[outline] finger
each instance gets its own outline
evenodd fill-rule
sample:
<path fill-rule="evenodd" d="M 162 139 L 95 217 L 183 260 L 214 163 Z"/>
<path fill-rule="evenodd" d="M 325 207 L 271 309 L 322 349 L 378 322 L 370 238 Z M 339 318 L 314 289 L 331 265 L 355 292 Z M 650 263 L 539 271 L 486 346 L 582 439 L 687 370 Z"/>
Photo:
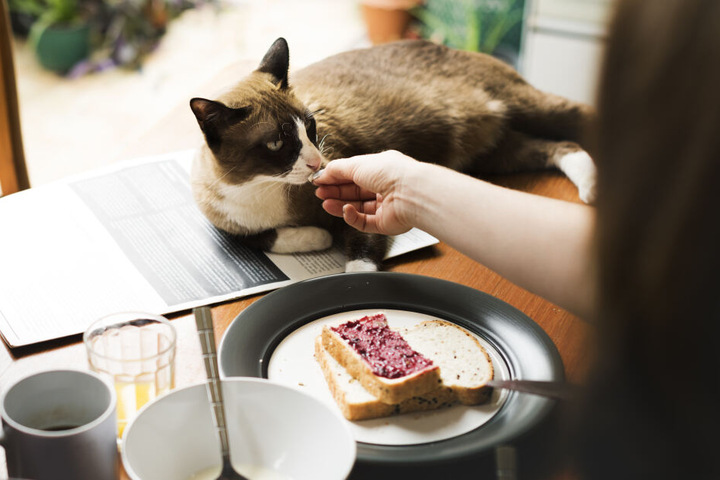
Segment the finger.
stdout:
<path fill-rule="evenodd" d="M 347 159 L 332 160 L 323 170 L 317 172 L 313 178 L 313 183 L 316 185 L 339 184 L 351 183 L 352 179 L 353 169 L 347 160 Z"/>
<path fill-rule="evenodd" d="M 375 199 L 375 193 L 361 188 L 354 184 L 344 184 L 342 185 L 324 185 L 317 188 L 315 193 L 318 198 L 325 199 L 336 199 L 352 201 Z"/>
<path fill-rule="evenodd" d="M 327 199 L 323 201 L 322 206 L 325 211 L 334 216 L 341 217 L 343 216 L 343 209 L 345 205 L 352 205 L 353 208 L 359 212 L 371 215 L 375 215 L 379 204 L 373 200 L 364 202 L 349 202 L 336 199 Z"/>
<path fill-rule="evenodd" d="M 327 199 L 322 202 L 322 207 L 325 211 L 331 215 L 338 217 L 343 217 L 343 208 L 346 202 L 340 200 L 332 199 Z"/>
<path fill-rule="evenodd" d="M 375 226 L 374 222 L 372 222 L 372 217 L 366 214 L 358 212 L 358 210 L 351 204 L 346 204 L 343 208 L 343 218 L 348 225 L 361 231 L 369 233 L 379 233 Z"/>

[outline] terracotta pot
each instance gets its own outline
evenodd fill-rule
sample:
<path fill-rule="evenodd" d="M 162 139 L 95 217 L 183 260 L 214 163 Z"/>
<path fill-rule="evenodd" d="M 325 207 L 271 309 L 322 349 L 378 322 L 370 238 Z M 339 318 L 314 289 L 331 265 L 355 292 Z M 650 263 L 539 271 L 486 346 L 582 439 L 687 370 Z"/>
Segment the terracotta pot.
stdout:
<path fill-rule="evenodd" d="M 395 41 L 404 38 L 405 34 L 412 19 L 412 17 L 408 10 L 404 8 L 389 8 L 376 6 L 363 3 L 361 7 L 369 38 L 371 43 L 375 45 Z"/>

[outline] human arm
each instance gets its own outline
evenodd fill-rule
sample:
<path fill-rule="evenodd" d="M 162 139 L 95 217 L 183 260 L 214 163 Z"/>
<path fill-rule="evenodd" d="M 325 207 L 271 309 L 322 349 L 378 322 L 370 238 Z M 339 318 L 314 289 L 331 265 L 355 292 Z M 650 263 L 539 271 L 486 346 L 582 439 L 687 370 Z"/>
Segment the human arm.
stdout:
<path fill-rule="evenodd" d="M 591 316 L 595 286 L 590 248 L 594 225 L 594 210 L 587 206 L 551 199 L 493 185 L 446 168 L 415 161 L 397 152 L 393 151 L 332 161 L 316 181 L 318 197 L 324 200 L 323 207 L 331 214 L 344 217 L 349 224 L 362 230 L 394 235 L 416 227 L 427 232 L 517 284 L 585 318 Z"/>

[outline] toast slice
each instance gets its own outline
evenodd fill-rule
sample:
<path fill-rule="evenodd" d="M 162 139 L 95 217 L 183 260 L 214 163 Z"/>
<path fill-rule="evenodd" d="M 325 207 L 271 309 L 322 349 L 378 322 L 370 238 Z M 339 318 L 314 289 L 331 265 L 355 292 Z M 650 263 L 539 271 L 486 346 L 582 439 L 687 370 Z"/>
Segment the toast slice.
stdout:
<path fill-rule="evenodd" d="M 411 347 L 431 359 L 440 367 L 442 385 L 452 389 L 460 403 L 467 405 L 475 405 L 487 401 L 491 389 L 485 384 L 495 376 L 492 362 L 487 352 L 474 335 L 456 324 L 441 320 L 427 320 L 401 333 Z"/>
<path fill-rule="evenodd" d="M 396 404 L 390 404 L 382 402 L 372 395 L 333 358 L 322 345 L 322 337 L 318 336 L 315 343 L 315 357 L 320 365 L 329 388 L 334 399 L 346 419 L 353 421 L 371 419 L 406 413 L 429 410 L 450 406 L 457 402 L 456 396 L 452 389 L 446 387 L 442 387 L 422 395 L 413 397 Z"/>
<path fill-rule="evenodd" d="M 440 385 L 440 370 L 431 360 L 412 349 L 399 333 L 389 328 L 384 314 L 381 313 L 356 320 L 347 322 L 337 327 L 324 326 L 322 333 L 322 345 L 335 360 L 372 395 L 382 402 L 389 404 L 396 404 L 415 396 L 437 389 Z"/>
<path fill-rule="evenodd" d="M 361 420 L 419 411 L 431 410 L 456 404 L 475 405 L 486 402 L 490 397 L 491 389 L 484 384 L 494 376 L 492 363 L 486 351 L 473 335 L 457 325 L 440 320 L 431 320 L 419 324 L 402 332 L 403 336 L 411 347 L 429 357 L 440 369 L 442 384 L 437 388 L 425 393 L 412 396 L 401 402 L 390 404 L 381 401 L 366 390 L 359 381 L 342 366 L 323 346 L 322 336 L 318 336 L 315 345 L 315 356 L 321 367 L 326 381 L 335 401 L 346 418 L 350 420 Z"/>

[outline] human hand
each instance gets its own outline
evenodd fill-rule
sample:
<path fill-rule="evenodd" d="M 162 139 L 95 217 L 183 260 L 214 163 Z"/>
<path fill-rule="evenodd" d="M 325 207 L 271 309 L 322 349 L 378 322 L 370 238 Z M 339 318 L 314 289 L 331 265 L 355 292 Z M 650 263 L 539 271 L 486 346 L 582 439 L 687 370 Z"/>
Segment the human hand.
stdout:
<path fill-rule="evenodd" d="M 323 208 L 332 215 L 343 218 L 349 225 L 364 232 L 394 235 L 406 232 L 413 227 L 409 197 L 403 194 L 408 191 L 408 178 L 421 163 L 396 151 L 387 151 L 377 154 L 363 155 L 344 159 L 332 160 L 327 166 L 312 182 L 317 186 L 316 195 L 323 200 Z"/>

